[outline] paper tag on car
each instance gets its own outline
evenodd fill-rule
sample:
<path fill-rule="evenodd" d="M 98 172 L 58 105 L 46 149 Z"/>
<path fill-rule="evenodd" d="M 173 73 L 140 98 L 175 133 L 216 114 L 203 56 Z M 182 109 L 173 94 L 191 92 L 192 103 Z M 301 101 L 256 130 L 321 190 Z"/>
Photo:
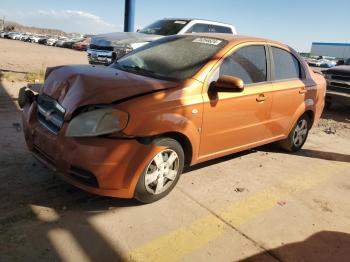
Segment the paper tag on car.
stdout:
<path fill-rule="evenodd" d="M 203 44 L 218 45 L 223 41 L 221 40 L 210 38 L 197 38 L 192 41 L 193 42 L 201 43 Z"/>

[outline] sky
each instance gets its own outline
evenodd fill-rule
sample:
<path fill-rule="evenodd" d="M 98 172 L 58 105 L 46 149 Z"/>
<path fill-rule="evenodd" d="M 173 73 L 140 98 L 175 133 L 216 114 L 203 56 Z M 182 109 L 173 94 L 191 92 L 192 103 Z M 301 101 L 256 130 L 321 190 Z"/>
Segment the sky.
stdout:
<path fill-rule="evenodd" d="M 350 21 L 349 16 L 350 0 L 246 0 L 242 1 L 234 0 L 178 0 L 174 1 L 166 0 L 136 0 L 135 28 L 141 28 L 159 19 L 166 18 L 196 18 L 207 19 L 234 24 L 239 34 L 262 37 L 279 41 L 287 44 L 301 52 L 310 52 L 311 42 L 350 42 Z M 5 16 L 6 20 L 16 21 L 24 25 L 59 29 L 69 32 L 91 33 L 96 34 L 123 30 L 124 8 L 124 0 L 29 0 L 0 0 L 0 17 Z"/>

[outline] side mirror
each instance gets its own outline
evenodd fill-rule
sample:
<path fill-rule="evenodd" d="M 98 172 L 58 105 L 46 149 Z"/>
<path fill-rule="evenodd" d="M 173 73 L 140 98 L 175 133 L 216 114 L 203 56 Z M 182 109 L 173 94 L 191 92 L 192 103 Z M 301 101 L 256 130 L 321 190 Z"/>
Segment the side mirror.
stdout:
<path fill-rule="evenodd" d="M 243 80 L 237 77 L 225 75 L 223 75 L 219 77 L 219 78 L 215 83 L 215 87 L 219 92 L 220 90 L 229 92 L 230 91 L 242 91 L 244 88 L 244 84 Z"/>

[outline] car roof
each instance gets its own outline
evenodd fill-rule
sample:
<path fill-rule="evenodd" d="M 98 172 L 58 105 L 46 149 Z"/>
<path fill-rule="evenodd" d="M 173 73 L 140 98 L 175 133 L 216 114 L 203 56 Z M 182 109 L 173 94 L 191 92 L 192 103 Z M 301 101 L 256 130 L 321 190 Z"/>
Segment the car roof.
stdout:
<path fill-rule="evenodd" d="M 256 37 L 241 35 L 236 35 L 224 33 L 189 33 L 184 35 L 192 36 L 194 35 L 202 37 L 207 37 L 216 38 L 228 41 L 229 42 L 266 42 L 275 44 L 289 48 L 288 46 L 284 44 L 277 41 L 267 39 Z"/>
<path fill-rule="evenodd" d="M 228 26 L 233 27 L 233 25 L 231 25 L 231 24 L 219 21 L 205 19 L 195 18 L 165 18 L 161 20 L 172 20 L 187 21 L 187 22 L 194 21 L 203 21 L 208 22 L 217 23 Z"/>

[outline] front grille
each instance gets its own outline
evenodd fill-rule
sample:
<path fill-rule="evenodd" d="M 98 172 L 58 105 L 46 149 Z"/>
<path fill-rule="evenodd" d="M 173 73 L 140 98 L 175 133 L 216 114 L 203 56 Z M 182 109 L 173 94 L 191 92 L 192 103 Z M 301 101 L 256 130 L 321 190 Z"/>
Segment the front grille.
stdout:
<path fill-rule="evenodd" d="M 350 76 L 335 75 L 331 75 L 331 79 L 345 81 L 350 81 Z"/>
<path fill-rule="evenodd" d="M 90 44 L 90 49 L 99 50 L 108 51 L 112 51 L 115 49 L 111 46 L 101 46 L 93 44 Z"/>
<path fill-rule="evenodd" d="M 71 166 L 70 170 L 69 175 L 76 180 L 77 180 L 81 183 L 89 186 L 97 188 L 99 187 L 98 182 L 95 176 L 90 172 L 86 170 L 79 168 L 80 167 Z"/>
<path fill-rule="evenodd" d="M 39 95 L 37 98 L 37 104 L 38 108 L 37 113 L 37 117 L 40 124 L 54 134 L 57 134 L 62 127 L 64 122 L 64 118 L 65 110 L 57 101 L 45 95 Z"/>
<path fill-rule="evenodd" d="M 343 93 L 347 93 L 350 94 L 350 88 L 349 86 L 343 87 L 341 83 L 336 83 L 332 82 L 332 84 L 331 82 L 329 86 L 328 84 L 327 90 L 339 92 Z"/>

